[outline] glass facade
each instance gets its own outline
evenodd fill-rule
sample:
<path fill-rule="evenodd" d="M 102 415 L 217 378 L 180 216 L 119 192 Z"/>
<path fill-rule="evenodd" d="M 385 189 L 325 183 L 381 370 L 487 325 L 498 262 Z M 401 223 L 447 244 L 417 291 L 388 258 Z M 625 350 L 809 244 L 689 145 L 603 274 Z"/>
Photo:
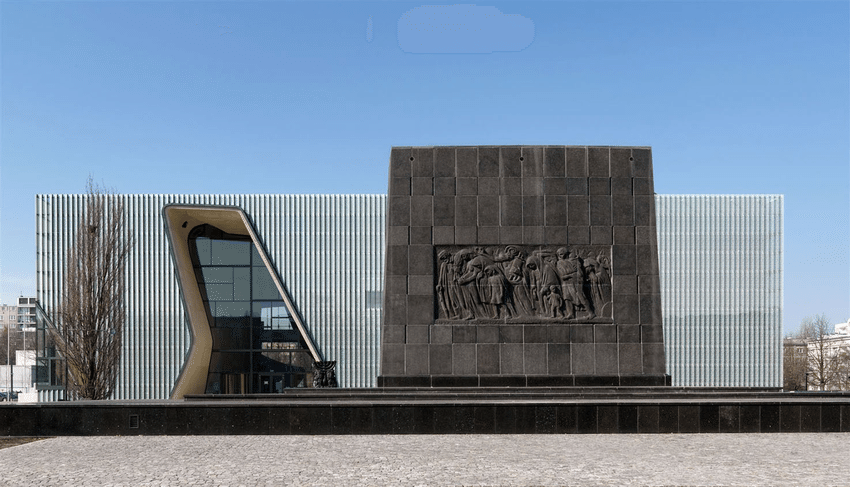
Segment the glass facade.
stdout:
<path fill-rule="evenodd" d="M 127 313 L 120 370 L 114 399 L 167 399 L 188 353 L 190 342 L 189 329 L 161 213 L 164 206 L 171 204 L 240 206 L 250 218 L 271 262 L 295 303 L 311 337 L 325 360 L 336 360 L 340 387 L 374 387 L 380 361 L 380 326 L 383 297 L 386 195 L 115 195 L 123 200 L 128 220 L 126 232 L 136 240 L 128 258 L 126 295 Z M 779 195 L 655 195 L 667 370 L 675 385 L 781 387 L 781 353 L 783 196 Z M 266 275 L 254 272 L 254 251 L 233 250 L 249 263 L 223 265 L 213 259 L 211 236 L 200 236 L 210 244 L 209 260 L 202 264 L 200 248 L 197 269 L 208 288 L 209 319 L 243 320 L 241 328 L 221 326 L 226 341 L 234 331 L 239 338 L 220 350 L 248 350 L 260 368 L 271 363 L 302 367 L 291 355 L 300 353 L 294 341 L 277 341 L 292 326 Z M 60 306 L 65 258 L 85 206 L 85 195 L 36 195 L 37 300 L 50 315 Z M 219 377 L 208 382 L 209 391 L 242 390 L 268 390 L 297 385 L 292 370 L 289 384 L 271 364 L 263 372 L 250 362 L 218 368 Z M 245 247 L 244 237 L 220 240 L 224 249 Z M 55 400 L 60 396 L 52 390 L 42 390 L 39 400 Z"/>
<path fill-rule="evenodd" d="M 248 236 L 228 234 L 210 225 L 202 225 L 192 230 L 189 237 L 189 248 L 212 336 L 212 349 L 208 378 L 205 392 L 210 394 L 274 393 L 290 387 L 306 387 L 310 378 L 312 358 L 256 248 Z"/>
<path fill-rule="evenodd" d="M 674 386 L 707 387 L 765 387 L 778 388 L 782 386 L 783 218 L 783 195 L 656 195 L 657 229 L 667 370 Z"/>

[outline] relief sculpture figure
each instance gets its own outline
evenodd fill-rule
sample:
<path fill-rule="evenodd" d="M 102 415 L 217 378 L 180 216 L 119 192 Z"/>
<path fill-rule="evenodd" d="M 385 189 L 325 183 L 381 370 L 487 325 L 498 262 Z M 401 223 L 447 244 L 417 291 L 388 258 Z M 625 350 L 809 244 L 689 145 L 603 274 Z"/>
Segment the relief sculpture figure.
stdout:
<path fill-rule="evenodd" d="M 439 318 L 454 320 L 529 318 L 558 319 L 575 319 L 581 314 L 582 319 L 592 319 L 599 315 L 610 317 L 611 286 L 610 257 L 598 248 L 581 252 L 564 248 L 535 248 L 525 249 L 520 246 L 509 245 L 502 248 L 477 246 L 464 248 L 442 248 L 436 253 L 437 270 L 435 287 Z"/>

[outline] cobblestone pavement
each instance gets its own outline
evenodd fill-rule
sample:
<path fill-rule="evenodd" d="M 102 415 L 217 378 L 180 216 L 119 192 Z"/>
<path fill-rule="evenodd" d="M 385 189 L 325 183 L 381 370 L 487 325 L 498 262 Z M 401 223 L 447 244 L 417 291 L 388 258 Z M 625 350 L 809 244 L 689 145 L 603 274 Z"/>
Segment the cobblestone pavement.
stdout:
<path fill-rule="evenodd" d="M 850 485 L 850 434 L 684 434 L 678 435 L 488 435 L 378 436 L 209 436 L 175 437 L 64 437 L 48 439 L 0 450 L 0 484 L 8 485 L 384 485 Z"/>

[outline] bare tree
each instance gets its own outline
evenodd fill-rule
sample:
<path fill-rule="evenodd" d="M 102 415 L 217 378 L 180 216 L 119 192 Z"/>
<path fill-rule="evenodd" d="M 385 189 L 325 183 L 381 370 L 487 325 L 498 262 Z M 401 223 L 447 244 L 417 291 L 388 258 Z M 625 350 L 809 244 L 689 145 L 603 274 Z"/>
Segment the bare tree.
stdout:
<path fill-rule="evenodd" d="M 815 387 L 819 390 L 839 389 L 846 385 L 848 372 L 850 368 L 850 352 L 846 347 L 837 347 L 835 341 L 830 338 L 831 332 L 831 321 L 824 315 L 816 315 L 803 320 L 797 338 L 807 341 L 807 362 L 808 384 Z"/>
<path fill-rule="evenodd" d="M 124 292 L 124 271 L 126 259 L 132 244 L 130 240 L 124 237 L 125 219 L 123 204 L 114 193 L 95 184 L 90 177 L 87 183 L 86 211 L 77 230 L 73 246 L 68 250 L 62 299 L 58 315 L 60 323 L 54 335 L 58 351 L 66 360 L 70 376 L 67 384 L 69 396 L 84 399 L 106 399 L 112 394 L 115 384 L 120 356 L 125 313 Z"/>
<path fill-rule="evenodd" d="M 783 362 L 783 388 L 787 391 L 794 391 L 805 390 L 806 386 L 806 374 L 808 367 L 807 341 L 798 338 L 786 337 L 783 343 L 784 347 Z"/>

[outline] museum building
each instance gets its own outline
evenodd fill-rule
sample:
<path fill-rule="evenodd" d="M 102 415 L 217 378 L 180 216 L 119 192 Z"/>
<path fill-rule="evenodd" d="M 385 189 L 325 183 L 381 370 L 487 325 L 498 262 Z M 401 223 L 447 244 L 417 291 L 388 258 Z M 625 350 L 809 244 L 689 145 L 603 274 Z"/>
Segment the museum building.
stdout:
<path fill-rule="evenodd" d="M 163 399 L 191 393 L 273 393 L 289 387 L 310 387 L 310 364 L 315 361 L 336 361 L 336 379 L 340 387 L 375 387 L 379 375 L 387 198 L 383 195 L 159 195 L 112 195 L 122 202 L 127 217 L 126 236 L 134 241 L 127 263 L 125 296 L 127 311 L 115 399 Z M 655 195 L 666 369 L 674 386 L 715 387 L 782 387 L 781 353 L 783 254 L 783 197 L 779 195 Z M 37 298 L 47 317 L 53 316 L 60 304 L 65 260 L 86 205 L 87 195 L 36 195 Z M 63 398 L 61 357 L 45 346 L 39 359 L 37 388 L 42 402 Z"/>

